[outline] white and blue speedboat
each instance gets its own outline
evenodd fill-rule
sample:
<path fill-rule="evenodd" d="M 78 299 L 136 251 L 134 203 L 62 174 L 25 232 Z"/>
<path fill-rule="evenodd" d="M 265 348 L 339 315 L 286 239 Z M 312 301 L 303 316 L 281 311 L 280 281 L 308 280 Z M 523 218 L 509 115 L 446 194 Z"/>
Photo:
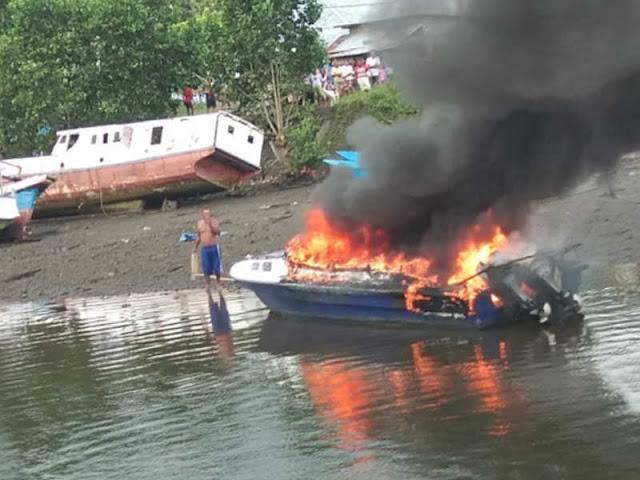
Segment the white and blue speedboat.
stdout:
<path fill-rule="evenodd" d="M 253 291 L 271 311 L 287 316 L 384 325 L 397 325 L 488 328 L 506 324 L 532 321 L 536 323 L 563 322 L 581 318 L 579 300 L 574 291 L 564 290 L 558 286 L 546 275 L 551 269 L 560 274 L 573 289 L 577 288 L 576 275 L 580 271 L 569 265 L 556 262 L 550 258 L 544 262 L 545 277 L 531 266 L 516 262 L 487 268 L 482 273 L 487 283 L 487 289 L 476 297 L 471 305 L 461 296 L 456 296 L 456 287 L 426 288 L 420 291 L 420 299 L 410 311 L 407 307 L 406 289 L 401 278 L 364 271 L 316 272 L 315 281 L 302 281 L 297 279 L 309 277 L 296 275 L 296 267 L 289 264 L 284 251 L 248 259 L 234 265 L 229 274 L 242 286 Z"/>

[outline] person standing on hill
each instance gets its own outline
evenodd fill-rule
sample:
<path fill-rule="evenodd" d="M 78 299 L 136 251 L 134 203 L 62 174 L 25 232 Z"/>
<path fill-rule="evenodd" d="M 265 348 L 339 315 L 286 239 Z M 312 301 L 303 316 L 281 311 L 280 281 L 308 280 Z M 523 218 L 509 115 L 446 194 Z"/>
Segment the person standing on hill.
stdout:
<path fill-rule="evenodd" d="M 199 246 L 202 246 L 200 253 L 202 269 L 205 279 L 207 292 L 211 292 L 211 276 L 215 274 L 216 280 L 216 287 L 219 294 L 221 293 L 220 279 L 221 279 L 222 264 L 221 253 L 218 241 L 220 233 L 219 221 L 214 217 L 210 209 L 206 208 L 202 212 L 202 216 L 197 225 L 197 234 L 196 241 L 193 248 L 193 253 L 196 254 Z"/>
<path fill-rule="evenodd" d="M 189 86 L 183 90 L 183 102 L 186 109 L 187 115 L 194 115 L 193 102 L 194 93 L 194 89 L 190 86 Z"/>
<path fill-rule="evenodd" d="M 214 91 L 213 91 L 211 87 L 207 87 L 204 92 L 206 97 L 207 112 L 211 113 L 215 111 L 217 106 L 216 95 Z"/>
<path fill-rule="evenodd" d="M 336 96 L 339 99 L 342 92 L 343 86 L 342 71 L 338 61 L 334 59 L 332 62 L 332 66 L 330 72 L 333 79 L 333 83 L 335 88 Z"/>
<path fill-rule="evenodd" d="M 337 98 L 334 84 L 330 78 L 329 74 L 325 72 L 323 79 L 323 83 L 322 87 L 325 98 L 329 100 L 329 106 L 333 106 Z"/>
<path fill-rule="evenodd" d="M 375 52 L 371 52 L 366 60 L 366 64 L 369 69 L 371 81 L 372 84 L 377 84 L 379 80 L 380 70 L 382 64 L 380 59 Z"/>
<path fill-rule="evenodd" d="M 359 59 L 357 64 L 355 68 L 355 73 L 360 90 L 365 91 L 369 91 L 371 88 L 371 83 L 369 77 L 369 69 L 365 63 L 364 59 Z"/>
<path fill-rule="evenodd" d="M 310 76 L 311 83 L 314 93 L 314 99 L 316 104 L 320 104 L 322 99 L 325 97 L 323 90 L 323 76 L 320 69 L 316 69 Z"/>
<path fill-rule="evenodd" d="M 343 60 L 340 68 L 341 74 L 342 84 L 341 95 L 347 95 L 353 91 L 353 83 L 355 80 L 355 74 L 351 60 Z"/>

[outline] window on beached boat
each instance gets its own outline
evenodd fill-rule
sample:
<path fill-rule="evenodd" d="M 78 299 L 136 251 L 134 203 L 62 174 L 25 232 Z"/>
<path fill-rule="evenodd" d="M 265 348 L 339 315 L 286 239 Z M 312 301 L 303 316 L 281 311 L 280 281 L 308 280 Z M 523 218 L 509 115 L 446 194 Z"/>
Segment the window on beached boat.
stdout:
<path fill-rule="evenodd" d="M 121 136 L 119 131 L 117 131 L 114 133 L 113 142 L 116 143 L 117 143 L 121 141 Z"/>
<path fill-rule="evenodd" d="M 79 134 L 73 134 L 69 136 L 69 141 L 68 143 L 67 150 L 70 150 L 77 142 L 79 138 Z"/>
<path fill-rule="evenodd" d="M 130 147 L 132 139 L 133 132 L 133 128 L 131 127 L 124 127 L 123 130 L 123 143 L 128 147 Z"/>
<path fill-rule="evenodd" d="M 151 145 L 156 145 L 161 144 L 162 140 L 162 137 L 163 127 L 154 127 L 152 130 L 151 141 Z"/>
<path fill-rule="evenodd" d="M 255 143 L 254 142 L 254 136 L 250 135 L 248 137 L 248 142 L 251 144 Z"/>
<path fill-rule="evenodd" d="M 271 272 L 272 270 L 272 262 L 264 262 L 263 265 L 263 271 L 267 272 Z"/>
<path fill-rule="evenodd" d="M 67 137 L 66 136 L 62 136 L 62 138 L 60 140 L 60 144 L 65 144 L 66 142 Z"/>
<path fill-rule="evenodd" d="M 97 140 L 97 135 L 93 135 L 91 140 L 91 144 L 96 144 Z"/>
<path fill-rule="evenodd" d="M 108 133 L 104 133 L 103 136 L 103 144 L 107 144 L 108 143 L 108 139 L 109 135 Z"/>
<path fill-rule="evenodd" d="M 234 128 L 232 125 L 229 125 L 228 128 L 228 133 L 233 134 L 235 129 Z"/>

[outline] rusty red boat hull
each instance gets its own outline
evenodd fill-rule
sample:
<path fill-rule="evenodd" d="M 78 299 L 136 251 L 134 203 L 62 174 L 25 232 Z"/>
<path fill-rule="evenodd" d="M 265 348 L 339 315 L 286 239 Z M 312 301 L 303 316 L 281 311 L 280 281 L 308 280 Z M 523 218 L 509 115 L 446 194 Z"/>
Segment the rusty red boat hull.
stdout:
<path fill-rule="evenodd" d="M 226 189 L 237 183 L 255 176 L 259 170 L 243 162 L 231 158 L 212 148 L 185 153 L 154 158 L 147 160 L 83 170 L 61 171 L 57 175 L 57 181 L 44 192 L 38 201 L 38 212 L 56 211 L 106 203 L 118 202 L 155 196 L 165 196 L 204 193 Z"/>

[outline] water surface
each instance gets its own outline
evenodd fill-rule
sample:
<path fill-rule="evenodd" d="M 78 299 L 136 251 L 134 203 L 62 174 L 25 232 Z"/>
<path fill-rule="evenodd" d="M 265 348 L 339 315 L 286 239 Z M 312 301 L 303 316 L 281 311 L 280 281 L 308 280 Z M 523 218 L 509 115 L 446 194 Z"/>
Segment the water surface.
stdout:
<path fill-rule="evenodd" d="M 587 320 L 583 326 L 549 331 L 516 328 L 489 332 L 439 332 L 378 330 L 285 320 L 269 314 L 250 293 L 227 294 L 226 303 L 234 332 L 212 336 L 209 303 L 200 291 L 34 304 L 0 306 L 0 479 L 251 479 L 345 479 L 574 478 L 579 479 L 640 478 L 640 295 L 608 287 L 585 294 Z"/>

